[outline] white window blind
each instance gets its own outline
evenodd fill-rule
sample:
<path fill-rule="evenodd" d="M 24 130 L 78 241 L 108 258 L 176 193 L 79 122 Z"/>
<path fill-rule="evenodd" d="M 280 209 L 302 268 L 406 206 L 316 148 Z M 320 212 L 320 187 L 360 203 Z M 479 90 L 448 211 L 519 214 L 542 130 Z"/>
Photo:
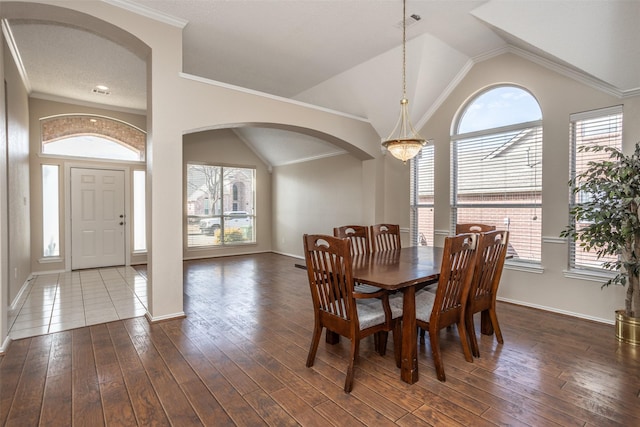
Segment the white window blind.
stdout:
<path fill-rule="evenodd" d="M 570 136 L 571 162 L 570 167 L 571 179 L 586 170 L 588 162 L 608 159 L 608 155 L 605 151 L 595 152 L 588 152 L 580 151 L 579 148 L 585 146 L 607 146 L 622 149 L 622 122 L 623 118 L 622 105 L 608 108 L 573 114 L 570 117 Z M 598 259 L 594 251 L 587 252 L 582 249 L 577 241 L 568 246 L 570 250 L 569 257 L 570 268 L 587 269 L 602 269 L 602 263 L 608 260 L 612 262 L 616 258 L 609 257 Z M 570 209 L 589 196 L 585 194 L 575 194 L 571 190 L 570 197 Z M 569 221 L 576 221 L 573 217 Z M 580 224 L 575 224 L 578 229 Z"/>
<path fill-rule="evenodd" d="M 452 145 L 452 230 L 456 223 L 479 223 L 493 225 L 500 229 L 508 229 L 510 233 L 510 242 L 513 248 L 514 258 L 527 261 L 541 262 L 541 228 L 542 152 L 542 127 L 540 121 L 536 121 L 455 136 Z"/>
<path fill-rule="evenodd" d="M 411 178 L 410 182 L 411 188 L 410 194 L 411 202 L 411 216 L 410 220 L 411 228 L 411 240 L 414 245 L 433 245 L 434 227 L 434 145 L 428 145 L 421 150 L 420 154 L 411 161 Z"/>

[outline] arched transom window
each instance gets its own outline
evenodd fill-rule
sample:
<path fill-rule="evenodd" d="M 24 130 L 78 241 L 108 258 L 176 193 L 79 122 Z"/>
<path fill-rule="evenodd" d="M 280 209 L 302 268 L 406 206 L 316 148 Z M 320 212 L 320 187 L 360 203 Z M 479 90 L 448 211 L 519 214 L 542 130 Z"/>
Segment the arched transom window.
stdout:
<path fill-rule="evenodd" d="M 145 161 L 146 132 L 134 126 L 122 121 L 100 116 L 88 115 L 60 115 L 41 119 L 42 154 L 130 161 Z"/>

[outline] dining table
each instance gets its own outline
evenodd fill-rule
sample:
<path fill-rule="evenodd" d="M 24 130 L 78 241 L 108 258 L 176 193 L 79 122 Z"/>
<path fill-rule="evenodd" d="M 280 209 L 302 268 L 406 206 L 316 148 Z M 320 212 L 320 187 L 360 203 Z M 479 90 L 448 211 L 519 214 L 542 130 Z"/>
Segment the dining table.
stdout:
<path fill-rule="evenodd" d="M 415 296 L 417 288 L 438 282 L 443 253 L 443 248 L 428 246 L 412 246 L 398 249 L 355 255 L 353 259 L 352 275 L 355 282 L 375 286 L 390 291 L 403 292 L 402 352 L 401 357 L 401 379 L 407 383 L 412 384 L 418 381 L 417 338 L 416 315 L 416 305 Z"/>

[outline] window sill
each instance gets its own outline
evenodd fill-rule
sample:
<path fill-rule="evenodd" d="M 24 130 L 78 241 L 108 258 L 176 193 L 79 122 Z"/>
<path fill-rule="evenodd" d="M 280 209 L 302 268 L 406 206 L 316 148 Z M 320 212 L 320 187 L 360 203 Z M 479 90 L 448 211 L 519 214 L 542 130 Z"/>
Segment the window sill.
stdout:
<path fill-rule="evenodd" d="M 540 274 L 544 273 L 544 269 L 541 264 L 514 260 L 506 260 L 504 267 L 505 269 L 526 272 L 531 273 Z"/>
<path fill-rule="evenodd" d="M 563 271 L 564 276 L 567 278 L 592 281 L 601 283 L 605 282 L 614 277 L 615 277 L 615 273 L 604 271 L 591 270 L 583 269 L 571 269 Z"/>
<path fill-rule="evenodd" d="M 252 246 L 257 246 L 257 242 L 248 242 L 244 243 L 235 243 L 231 244 L 229 243 L 222 245 L 211 245 L 195 246 L 187 247 L 187 251 L 198 251 L 219 250 L 232 249 L 232 248 Z"/>
<path fill-rule="evenodd" d="M 45 257 L 38 259 L 38 262 L 41 264 L 56 263 L 61 262 L 65 259 L 59 256 L 54 256 L 56 257 Z"/>

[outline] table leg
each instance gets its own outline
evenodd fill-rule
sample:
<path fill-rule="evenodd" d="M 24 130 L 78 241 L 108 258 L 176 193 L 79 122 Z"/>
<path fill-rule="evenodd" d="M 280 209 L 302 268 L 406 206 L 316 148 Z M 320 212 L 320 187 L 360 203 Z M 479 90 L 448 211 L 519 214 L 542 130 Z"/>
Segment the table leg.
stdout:
<path fill-rule="evenodd" d="M 407 383 L 412 384 L 418 381 L 418 373 L 416 323 L 415 290 L 415 286 L 409 286 L 403 289 L 403 314 L 402 337 L 401 374 L 401 379 Z"/>
<path fill-rule="evenodd" d="M 492 335 L 494 332 L 488 310 L 485 310 L 481 312 L 481 333 L 485 335 Z"/>
<path fill-rule="evenodd" d="M 327 329 L 326 332 L 326 343 L 331 345 L 338 344 L 340 339 L 340 335 L 334 332 Z"/>

